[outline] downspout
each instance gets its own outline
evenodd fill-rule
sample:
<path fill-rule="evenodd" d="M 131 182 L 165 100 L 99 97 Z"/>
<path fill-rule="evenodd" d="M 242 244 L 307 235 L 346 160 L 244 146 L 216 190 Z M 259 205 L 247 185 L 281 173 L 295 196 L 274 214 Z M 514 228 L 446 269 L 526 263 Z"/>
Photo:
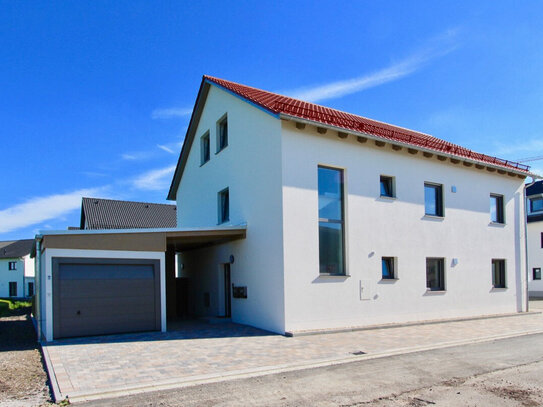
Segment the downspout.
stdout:
<path fill-rule="evenodd" d="M 35 278 L 36 282 L 35 286 L 35 309 L 36 315 L 35 315 L 37 326 L 37 339 L 40 343 L 42 338 L 41 303 L 41 243 L 43 238 L 42 235 L 36 235 L 36 247 L 35 270 Z"/>
<path fill-rule="evenodd" d="M 529 312 L 529 291 L 528 287 L 529 273 L 528 246 L 527 223 L 527 197 L 526 192 L 528 187 L 532 186 L 536 181 L 536 180 L 533 176 L 530 184 L 524 184 L 523 193 L 524 217 L 524 236 L 525 244 L 524 242 L 525 254 L 525 292 L 526 312 Z"/>

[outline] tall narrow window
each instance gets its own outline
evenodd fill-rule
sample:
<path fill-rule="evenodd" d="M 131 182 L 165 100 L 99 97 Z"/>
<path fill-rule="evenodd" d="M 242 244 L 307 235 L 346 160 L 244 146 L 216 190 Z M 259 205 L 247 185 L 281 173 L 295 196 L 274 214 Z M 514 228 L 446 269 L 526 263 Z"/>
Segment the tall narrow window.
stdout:
<path fill-rule="evenodd" d="M 490 194 L 490 213 L 491 221 L 495 223 L 504 223 L 504 214 L 503 195 Z"/>
<path fill-rule="evenodd" d="M 217 152 L 219 152 L 228 146 L 228 124 L 227 117 L 224 117 L 223 119 L 218 122 L 217 129 Z"/>
<path fill-rule="evenodd" d="M 540 238 L 541 242 L 541 248 L 543 248 L 543 231 L 541 234 L 541 240 Z"/>
<path fill-rule="evenodd" d="M 533 280 L 541 280 L 541 268 L 533 268 Z"/>
<path fill-rule="evenodd" d="M 426 258 L 426 269 L 427 289 L 433 291 L 444 291 L 445 289 L 444 258 Z"/>
<path fill-rule="evenodd" d="M 319 219 L 319 248 L 320 274 L 337 274 L 341 275 L 346 273 L 344 257 L 345 257 L 344 240 L 344 205 L 343 200 L 344 189 L 343 170 L 319 166 L 318 169 L 318 197 Z"/>
<path fill-rule="evenodd" d="M 33 282 L 29 282 L 28 285 L 28 297 L 32 297 L 34 294 L 34 284 Z"/>
<path fill-rule="evenodd" d="M 202 136 L 200 141 L 201 147 L 201 166 L 210 160 L 210 139 L 209 132 L 206 133 L 206 134 Z"/>
<path fill-rule="evenodd" d="M 9 262 L 8 264 L 9 270 L 16 270 L 16 262 Z"/>
<path fill-rule="evenodd" d="M 385 176 L 381 175 L 380 178 L 380 196 L 385 197 L 393 197 L 395 196 L 394 185 L 394 178 L 389 176 Z"/>
<path fill-rule="evenodd" d="M 12 297 L 16 297 L 17 295 L 17 282 L 9 282 L 9 296 Z"/>
<path fill-rule="evenodd" d="M 426 183 L 424 184 L 425 198 L 425 214 L 428 215 L 442 217 L 443 215 L 443 204 L 442 189 L 442 185 L 436 184 Z"/>
<path fill-rule="evenodd" d="M 506 288 L 506 281 L 505 264 L 505 260 L 501 259 L 492 259 L 492 283 L 494 288 Z"/>
<path fill-rule="evenodd" d="M 394 263 L 394 258 L 392 257 L 382 257 L 382 279 L 396 279 Z"/>
<path fill-rule="evenodd" d="M 229 189 L 227 188 L 218 193 L 218 223 L 221 224 L 229 221 Z"/>

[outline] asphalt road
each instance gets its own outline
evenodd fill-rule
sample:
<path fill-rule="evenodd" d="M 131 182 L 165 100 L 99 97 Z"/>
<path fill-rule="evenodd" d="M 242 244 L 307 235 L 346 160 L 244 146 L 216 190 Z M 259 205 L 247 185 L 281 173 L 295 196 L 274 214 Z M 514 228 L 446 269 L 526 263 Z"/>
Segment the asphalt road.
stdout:
<path fill-rule="evenodd" d="M 76 404 L 83 406 L 316 406 L 409 406 L 417 407 L 430 405 L 447 406 L 543 406 L 543 333 L 495 341 L 370 360 L 340 365 L 198 386 L 174 390 L 154 392 Z"/>

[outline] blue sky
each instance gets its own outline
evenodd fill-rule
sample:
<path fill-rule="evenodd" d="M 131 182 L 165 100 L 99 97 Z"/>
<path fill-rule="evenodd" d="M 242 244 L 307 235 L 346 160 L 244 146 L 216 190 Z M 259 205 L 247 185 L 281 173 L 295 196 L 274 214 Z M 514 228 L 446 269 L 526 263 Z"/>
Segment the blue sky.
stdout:
<path fill-rule="evenodd" d="M 297 2 L 293 1 L 221 2 L 99 1 L 41 1 L 31 2 L 0 0 L 0 125 L 3 191 L 0 195 L 0 240 L 30 238 L 40 229 L 62 229 L 79 223 L 81 196 L 87 196 L 157 202 L 164 202 L 203 73 L 296 97 L 434 135 L 475 150 L 511 160 L 543 155 L 543 2 L 457 1 L 408 2 L 404 1 Z M 543 160 L 531 162 L 534 171 L 543 172 Z"/>

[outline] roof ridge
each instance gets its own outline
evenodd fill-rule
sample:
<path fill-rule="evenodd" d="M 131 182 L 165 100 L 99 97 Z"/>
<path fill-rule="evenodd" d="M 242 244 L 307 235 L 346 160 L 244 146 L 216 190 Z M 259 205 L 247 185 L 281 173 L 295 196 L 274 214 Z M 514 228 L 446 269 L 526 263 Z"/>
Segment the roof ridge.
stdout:
<path fill-rule="evenodd" d="M 134 204 L 134 203 L 138 204 L 155 205 L 159 205 L 175 207 L 176 206 L 175 204 L 159 203 L 150 202 L 138 201 L 133 201 L 119 200 L 104 198 L 83 197 L 82 196 L 82 200 L 90 200 L 107 201 L 111 202 L 128 203 Z"/>

